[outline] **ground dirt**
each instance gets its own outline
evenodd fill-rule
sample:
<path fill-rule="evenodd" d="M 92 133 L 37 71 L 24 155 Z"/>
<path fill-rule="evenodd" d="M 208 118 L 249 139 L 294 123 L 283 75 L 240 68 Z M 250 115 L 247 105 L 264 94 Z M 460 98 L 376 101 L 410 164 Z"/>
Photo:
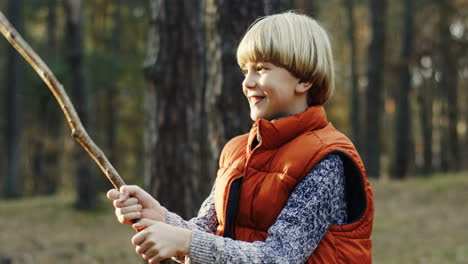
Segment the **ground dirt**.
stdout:
<path fill-rule="evenodd" d="M 428 178 L 415 177 L 402 181 L 372 181 L 375 197 L 375 216 L 373 238 L 373 262 L 379 264 L 423 264 L 468 263 L 468 172 L 458 174 L 438 175 Z M 73 195 L 61 194 L 55 196 L 30 198 L 14 201 L 0 200 L 0 263 L 19 264 L 93 264 L 108 263 L 119 264 L 142 263 L 141 258 L 135 254 L 129 239 L 135 234 L 130 227 L 118 224 L 114 216 L 111 204 L 103 196 L 100 208 L 90 212 L 84 212 L 73 209 Z"/>

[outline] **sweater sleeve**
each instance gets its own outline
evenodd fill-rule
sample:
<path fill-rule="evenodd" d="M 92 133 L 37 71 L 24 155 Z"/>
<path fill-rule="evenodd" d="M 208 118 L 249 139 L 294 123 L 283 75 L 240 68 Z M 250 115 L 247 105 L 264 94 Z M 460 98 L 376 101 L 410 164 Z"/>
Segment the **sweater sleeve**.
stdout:
<path fill-rule="evenodd" d="M 198 230 L 210 233 L 215 233 L 216 229 L 218 225 L 215 208 L 214 201 L 214 186 L 209 196 L 205 200 L 202 204 L 197 216 L 187 221 L 178 215 L 169 211 L 165 208 L 164 208 L 166 215 L 166 223 L 187 229 L 194 230 Z"/>
<path fill-rule="evenodd" d="M 344 224 L 346 220 L 346 204 L 344 194 L 344 170 L 342 160 L 336 155 L 329 155 L 318 164 L 314 168 L 295 188 L 283 209 L 280 213 L 274 225 L 270 227 L 266 241 L 257 241 L 252 243 L 234 240 L 218 236 L 197 230 L 193 232 L 189 255 L 192 263 L 304 263 L 314 250 L 327 231 L 330 224 Z"/>

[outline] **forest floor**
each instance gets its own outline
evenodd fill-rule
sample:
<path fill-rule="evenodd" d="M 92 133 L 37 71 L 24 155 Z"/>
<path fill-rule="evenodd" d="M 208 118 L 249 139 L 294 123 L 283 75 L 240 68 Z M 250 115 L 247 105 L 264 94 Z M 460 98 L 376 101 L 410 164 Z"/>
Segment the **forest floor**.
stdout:
<path fill-rule="evenodd" d="M 371 181 L 374 191 L 376 208 L 373 237 L 373 253 L 374 264 L 425 264 L 468 263 L 468 172 L 458 174 L 444 175 L 439 174 L 429 178 L 414 177 L 404 181 Z M 112 205 L 103 196 L 100 208 L 90 212 L 81 212 L 73 209 L 73 195 L 61 194 L 53 197 L 37 197 L 14 201 L 0 200 L 0 263 L 23 264 L 56 264 L 110 263 L 117 264 L 142 263 L 140 257 L 136 255 L 129 241 L 134 232 L 130 227 L 118 224 L 114 217 Z"/>

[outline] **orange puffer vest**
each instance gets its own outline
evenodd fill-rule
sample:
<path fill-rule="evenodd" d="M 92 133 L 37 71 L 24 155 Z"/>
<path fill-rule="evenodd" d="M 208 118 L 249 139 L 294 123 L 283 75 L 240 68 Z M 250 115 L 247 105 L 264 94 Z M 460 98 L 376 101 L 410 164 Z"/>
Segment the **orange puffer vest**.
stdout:
<path fill-rule="evenodd" d="M 295 186 L 326 156 L 332 152 L 339 155 L 343 161 L 346 183 L 346 194 L 348 217 L 348 225 L 332 225 L 306 262 L 315 264 L 352 263 L 366 264 L 372 262 L 371 237 L 374 210 L 372 191 L 366 177 L 364 166 L 355 148 L 348 138 L 336 130 L 327 120 L 323 106 L 313 106 L 301 113 L 272 121 L 262 120 L 255 122 L 249 134 L 238 136 L 227 143 L 221 154 L 220 165 L 216 182 L 214 198 L 219 225 L 216 235 L 223 235 L 226 223 L 226 208 L 232 181 L 242 178 L 237 214 L 233 224 L 232 233 L 234 239 L 250 242 L 266 240 L 268 230 L 275 222 Z M 259 143 L 254 147 L 256 138 Z"/>

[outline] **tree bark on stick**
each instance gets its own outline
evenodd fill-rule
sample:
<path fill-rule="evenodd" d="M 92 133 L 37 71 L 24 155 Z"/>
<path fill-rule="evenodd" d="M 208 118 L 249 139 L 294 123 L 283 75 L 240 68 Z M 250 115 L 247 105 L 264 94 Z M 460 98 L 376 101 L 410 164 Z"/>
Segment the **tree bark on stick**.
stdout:
<path fill-rule="evenodd" d="M 0 10 L 0 31 L 8 41 L 25 59 L 34 69 L 47 85 L 53 94 L 61 108 L 72 131 L 72 136 L 88 153 L 94 160 L 113 185 L 117 189 L 126 184 L 125 183 L 102 151 L 89 136 L 84 128 L 78 115 L 66 92 L 63 87 L 49 68 L 24 40 L 13 27 Z"/>

